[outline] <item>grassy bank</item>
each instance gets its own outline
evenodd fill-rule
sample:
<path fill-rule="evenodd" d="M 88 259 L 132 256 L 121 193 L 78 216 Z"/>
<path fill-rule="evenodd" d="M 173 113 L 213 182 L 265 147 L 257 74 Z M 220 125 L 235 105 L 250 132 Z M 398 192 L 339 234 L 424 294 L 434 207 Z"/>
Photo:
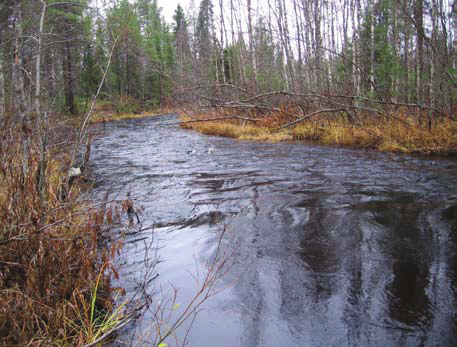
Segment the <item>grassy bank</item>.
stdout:
<path fill-rule="evenodd" d="M 113 296 L 110 280 L 115 273 L 111 261 L 118 245 L 102 246 L 103 235 L 107 225 L 104 220 L 112 221 L 114 214 L 106 205 L 95 205 L 86 199 L 80 183 L 75 180 L 70 189 L 66 189 L 66 174 L 69 163 L 71 128 L 51 123 L 46 134 L 48 150 L 43 151 L 38 129 L 32 129 L 31 124 L 10 118 L 4 120 L 0 133 L 0 218 L 1 222 L 0 237 L 0 346 L 81 346 L 99 339 L 123 319 L 123 312 L 114 309 Z"/>
<path fill-rule="evenodd" d="M 236 119 L 211 120 L 222 116 L 211 114 L 202 114 L 195 118 L 181 116 L 181 128 L 190 129 L 206 134 L 253 140 L 272 141 L 305 140 L 327 145 L 345 146 L 401 153 L 414 153 L 440 155 L 452 155 L 457 154 L 457 122 L 446 118 L 437 119 L 430 128 L 426 125 L 407 117 L 403 117 L 396 119 L 360 119 L 356 122 L 349 123 L 346 119 L 322 116 L 318 118 L 300 123 L 292 127 L 282 128 L 291 120 L 290 116 L 286 117 L 279 114 L 264 117 L 256 121 L 248 122 L 244 120 Z M 198 119 L 208 121 L 194 121 Z"/>
<path fill-rule="evenodd" d="M 403 124 L 397 120 L 371 121 L 366 121 L 362 124 L 356 125 L 351 125 L 341 121 L 335 120 L 323 120 L 314 122 L 310 122 L 299 125 L 292 129 L 293 139 L 302 140 L 310 140 L 329 145 L 335 145 L 367 148 L 382 151 L 404 153 L 414 153 L 432 155 L 451 155 L 457 153 L 457 123 L 448 119 L 442 119 L 436 122 L 431 129 L 409 120 L 407 118 Z"/>
<path fill-rule="evenodd" d="M 137 103 L 133 100 L 130 100 L 130 102 L 125 100 L 121 107 L 118 103 L 110 101 L 98 101 L 95 106 L 91 119 L 91 123 L 101 123 L 129 119 L 135 119 L 151 117 L 161 114 L 172 113 L 172 110 L 165 107 L 163 107 L 145 110 L 139 107 L 136 107 Z"/>
<path fill-rule="evenodd" d="M 254 122 L 246 122 L 238 120 L 219 120 L 197 121 L 186 116 L 182 116 L 180 126 L 185 129 L 191 129 L 206 134 L 226 137 L 230 137 L 242 140 L 252 140 L 278 142 L 289 141 L 293 139 L 291 133 L 288 131 L 278 131 L 272 128 L 262 124 L 257 124 Z"/>

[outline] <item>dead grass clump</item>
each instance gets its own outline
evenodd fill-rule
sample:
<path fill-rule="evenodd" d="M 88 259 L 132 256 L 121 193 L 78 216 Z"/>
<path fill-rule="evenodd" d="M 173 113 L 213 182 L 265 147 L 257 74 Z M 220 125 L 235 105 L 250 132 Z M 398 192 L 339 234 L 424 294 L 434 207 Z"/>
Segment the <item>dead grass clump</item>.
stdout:
<path fill-rule="evenodd" d="M 77 189 L 73 189 L 63 200 L 59 191 L 65 180 L 62 167 L 65 163 L 49 155 L 45 160 L 45 174 L 43 178 L 43 190 L 39 189 L 40 173 L 40 159 L 38 141 L 31 130 L 14 125 L 11 121 L 4 121 L 4 126 L 0 131 L 0 288 L 0 345 L 72 345 L 79 346 L 92 341 L 101 336 L 108 326 L 106 317 L 110 317 L 113 307 L 110 279 L 115 272 L 111 264 L 117 245 L 109 249 L 99 249 L 107 206 L 95 208 L 81 202 Z"/>
<path fill-rule="evenodd" d="M 328 144 L 376 149 L 382 151 L 386 151 L 406 153 L 441 154 L 453 153 L 457 148 L 457 124 L 451 120 L 447 119 L 443 119 L 437 120 L 432 128 L 424 127 L 418 122 L 406 118 L 402 119 L 404 122 L 394 119 L 364 119 L 359 125 L 351 124 L 340 119 L 327 119 L 322 117 L 318 119 L 297 125 L 292 130 L 293 137 L 298 140 L 310 140 Z"/>
<path fill-rule="evenodd" d="M 239 139 L 269 141 L 307 140 L 330 145 L 357 147 L 386 151 L 406 153 L 440 154 L 440 155 L 453 154 L 457 152 L 457 122 L 447 118 L 436 118 L 431 126 L 404 111 L 393 117 L 387 117 L 359 114 L 355 119 L 341 113 L 337 114 L 322 114 L 302 122 L 291 128 L 280 128 L 283 126 L 298 119 L 298 110 L 288 106 L 267 115 L 255 115 L 248 114 L 243 117 L 231 115 L 230 111 L 223 113 L 200 113 L 197 118 L 181 117 L 181 127 L 194 130 L 206 134 L 230 137 Z M 248 122 L 241 118 L 250 118 L 254 120 Z"/>
<path fill-rule="evenodd" d="M 156 107 L 146 104 L 142 104 L 141 101 L 130 98 L 122 98 L 124 99 L 104 100 L 97 101 L 91 119 L 91 123 L 100 123 L 128 119 L 135 119 L 151 117 L 160 114 L 172 113 L 173 110 L 165 106 Z"/>
<path fill-rule="evenodd" d="M 249 125 L 246 121 L 235 119 L 213 120 L 206 115 L 198 118 L 201 120 L 208 119 L 205 121 L 196 121 L 190 117 L 182 116 L 180 126 L 185 129 L 190 129 L 209 135 L 213 135 L 234 138 L 244 140 L 249 140 L 272 141 L 277 142 L 282 141 L 291 140 L 291 136 L 284 132 L 273 131 L 271 127 L 265 125 L 260 123 L 250 122 Z"/>

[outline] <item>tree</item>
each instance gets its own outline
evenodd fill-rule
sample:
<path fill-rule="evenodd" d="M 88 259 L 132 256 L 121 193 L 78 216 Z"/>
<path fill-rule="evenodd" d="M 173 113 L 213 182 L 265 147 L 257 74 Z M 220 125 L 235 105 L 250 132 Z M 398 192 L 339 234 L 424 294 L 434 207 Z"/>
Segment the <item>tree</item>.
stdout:
<path fill-rule="evenodd" d="M 89 11 L 82 20 L 84 43 L 83 41 L 82 62 L 83 69 L 81 71 L 79 84 L 83 95 L 87 98 L 95 94 L 102 77 L 102 69 L 99 67 L 106 66 L 103 51 L 104 43 L 102 23 L 98 18 L 95 24 L 92 19 L 94 15 L 93 11 Z M 96 32 L 94 29 L 94 23 L 97 28 Z M 95 40 L 94 37 L 94 30 L 95 32 Z"/>
<path fill-rule="evenodd" d="M 173 29 L 173 39 L 176 55 L 176 65 L 175 74 L 179 82 L 180 89 L 184 87 L 185 76 L 188 78 L 190 74 L 191 62 L 192 55 L 191 51 L 189 34 L 188 29 L 188 22 L 182 7 L 178 4 L 173 17 L 174 22 Z"/>
<path fill-rule="evenodd" d="M 203 75 L 210 63 L 210 59 L 213 51 L 213 38 L 212 34 L 213 30 L 213 6 L 211 0 L 202 0 L 200 5 L 195 35 L 195 45 L 199 66 L 200 73 Z"/>
<path fill-rule="evenodd" d="M 273 42 L 273 38 L 265 24 L 265 18 L 260 17 L 255 27 L 255 31 L 254 38 L 256 50 L 255 52 L 257 65 L 257 85 L 259 92 L 264 93 L 273 90 L 280 90 L 284 87 L 282 81 L 280 70 L 277 70 L 275 54 L 276 47 Z"/>
<path fill-rule="evenodd" d="M 76 114 L 75 101 L 75 82 L 77 77 L 76 66 L 76 62 L 79 58 L 78 52 L 81 48 L 81 40 L 79 40 L 79 34 L 83 31 L 82 22 L 83 10 L 86 5 L 85 0 L 80 0 L 69 2 L 60 2 L 57 0 L 48 1 L 48 31 L 55 30 L 58 34 L 58 38 L 63 78 L 63 86 L 65 101 L 65 107 L 68 112 L 72 114 Z"/>
<path fill-rule="evenodd" d="M 113 58 L 113 62 L 112 66 L 113 72 L 113 81 L 110 82 L 115 84 L 121 103 L 125 97 L 139 97 L 137 86 L 136 86 L 140 76 L 139 69 L 141 65 L 139 59 L 142 40 L 140 29 L 140 23 L 137 14 L 135 13 L 134 6 L 126 0 L 122 0 L 118 5 L 109 10 L 107 20 L 107 29 L 109 33 L 109 45 L 113 46 L 118 37 L 122 39 L 117 43 Z"/>

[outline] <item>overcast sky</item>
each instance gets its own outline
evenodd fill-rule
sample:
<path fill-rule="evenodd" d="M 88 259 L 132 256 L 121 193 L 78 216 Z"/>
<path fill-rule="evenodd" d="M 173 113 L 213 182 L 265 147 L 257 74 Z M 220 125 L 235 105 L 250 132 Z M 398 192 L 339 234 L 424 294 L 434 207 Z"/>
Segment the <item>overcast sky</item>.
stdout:
<path fill-rule="evenodd" d="M 161 8 L 162 6 L 162 14 L 164 17 L 167 23 L 172 23 L 174 13 L 177 7 L 178 2 L 185 11 L 186 14 L 190 3 L 190 0 L 158 0 L 158 3 Z M 197 7 L 199 4 L 199 0 L 196 1 Z"/>

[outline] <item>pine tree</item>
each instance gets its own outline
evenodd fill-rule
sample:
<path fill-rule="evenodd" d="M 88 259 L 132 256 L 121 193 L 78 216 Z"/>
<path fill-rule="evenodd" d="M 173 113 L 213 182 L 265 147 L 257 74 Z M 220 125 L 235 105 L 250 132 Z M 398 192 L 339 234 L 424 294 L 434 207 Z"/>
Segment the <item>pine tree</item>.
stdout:
<path fill-rule="evenodd" d="M 200 8 L 198 17 L 197 21 L 196 34 L 195 32 L 196 47 L 199 59 L 207 64 L 212 53 L 213 43 L 212 33 L 213 29 L 213 6 L 211 0 L 202 0 L 200 4 Z"/>
<path fill-rule="evenodd" d="M 182 88 L 185 80 L 185 76 L 190 78 L 191 68 L 191 59 L 192 57 L 189 39 L 188 22 L 183 10 L 181 6 L 178 4 L 173 17 L 174 22 L 173 29 L 173 40 L 176 53 L 176 63 L 175 74 L 176 78 L 179 82 L 180 87 Z"/>
<path fill-rule="evenodd" d="M 48 15 L 50 28 L 49 31 L 55 31 L 60 37 L 60 51 L 63 76 L 63 86 L 65 101 L 65 107 L 68 112 L 72 114 L 76 114 L 75 99 L 75 94 L 77 75 L 77 62 L 79 58 L 78 52 L 81 50 L 79 35 L 83 30 L 82 18 L 84 9 L 86 5 L 86 0 L 79 0 L 71 2 L 60 2 L 57 0 L 48 1 Z M 51 5 L 55 3 L 55 7 Z"/>
<path fill-rule="evenodd" d="M 122 105 L 124 97 L 140 97 L 137 86 L 140 76 L 140 52 L 142 45 L 142 40 L 139 20 L 133 5 L 126 0 L 122 0 L 118 5 L 113 7 L 109 12 L 107 20 L 107 31 L 110 33 L 109 38 L 109 44 L 111 48 L 117 43 L 114 52 L 112 65 L 114 82 Z"/>

